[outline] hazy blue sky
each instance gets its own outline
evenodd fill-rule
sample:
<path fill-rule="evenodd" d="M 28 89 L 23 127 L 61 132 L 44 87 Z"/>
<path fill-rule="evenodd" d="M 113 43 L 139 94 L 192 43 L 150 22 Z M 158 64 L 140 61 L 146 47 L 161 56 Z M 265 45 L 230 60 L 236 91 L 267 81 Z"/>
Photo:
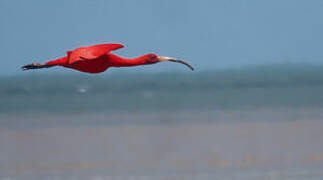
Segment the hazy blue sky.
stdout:
<path fill-rule="evenodd" d="M 152 52 L 160 55 L 171 56 L 181 58 L 189 62 L 199 70 L 242 66 L 252 64 L 291 62 L 302 62 L 319 63 L 323 62 L 323 0 L 188 0 L 67 0 L 0 0 L 0 45 L 1 59 L 0 74 L 8 74 L 21 73 L 19 67 L 30 62 L 43 62 L 65 55 L 66 51 L 79 46 L 111 42 L 122 42 L 126 47 L 114 53 L 126 57 L 132 57 Z M 165 63 L 142 68 L 134 68 L 135 71 L 179 70 L 186 70 L 184 66 L 171 63 Z M 72 70 L 60 70 L 56 68 L 51 71 L 69 72 Z"/>

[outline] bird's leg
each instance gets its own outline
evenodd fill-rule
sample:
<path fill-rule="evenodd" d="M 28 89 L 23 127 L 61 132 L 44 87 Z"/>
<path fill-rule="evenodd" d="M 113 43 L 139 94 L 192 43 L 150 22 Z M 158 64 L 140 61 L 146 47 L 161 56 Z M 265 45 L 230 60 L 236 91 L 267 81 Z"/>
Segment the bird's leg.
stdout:
<path fill-rule="evenodd" d="M 22 67 L 22 70 L 36 69 L 45 68 L 51 67 L 54 65 L 49 65 L 37 63 L 31 63 L 33 64 L 29 64 Z"/>

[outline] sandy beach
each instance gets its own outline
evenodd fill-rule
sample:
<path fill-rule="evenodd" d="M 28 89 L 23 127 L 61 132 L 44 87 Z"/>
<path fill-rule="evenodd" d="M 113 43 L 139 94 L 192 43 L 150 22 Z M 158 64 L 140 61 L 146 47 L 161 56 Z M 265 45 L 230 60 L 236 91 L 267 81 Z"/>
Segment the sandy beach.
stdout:
<path fill-rule="evenodd" d="M 229 178 L 262 179 L 282 179 L 323 178 L 323 146 L 322 142 L 323 136 L 323 121 L 314 117 L 308 119 L 305 112 L 291 111 L 287 114 L 280 112 L 280 116 L 276 112 L 276 117 L 287 118 L 293 115 L 299 117 L 293 120 L 254 121 L 255 116 L 270 114 L 271 111 L 263 110 L 257 113 L 234 111 L 223 116 L 228 121 L 204 121 L 200 123 L 192 122 L 179 123 L 147 124 L 143 123 L 135 124 L 125 122 L 120 124 L 108 124 L 98 126 L 94 123 L 90 125 L 80 124 L 76 126 L 37 127 L 24 129 L 18 128 L 0 129 L 0 142 L 1 146 L 0 157 L 0 179 L 10 178 L 15 179 L 51 178 L 66 179 L 72 178 L 79 179 L 85 178 L 92 179 L 98 178 L 105 179 L 127 179 L 131 178 L 136 179 L 150 178 L 157 179 L 212 179 L 216 178 L 225 179 Z M 248 121 L 232 121 L 237 114 L 243 115 Z M 84 117 L 90 121 L 93 117 Z M 176 115 L 168 115 L 170 119 Z M 119 115 L 119 119 L 124 116 Z M 99 116 L 97 120 L 103 117 Z"/>

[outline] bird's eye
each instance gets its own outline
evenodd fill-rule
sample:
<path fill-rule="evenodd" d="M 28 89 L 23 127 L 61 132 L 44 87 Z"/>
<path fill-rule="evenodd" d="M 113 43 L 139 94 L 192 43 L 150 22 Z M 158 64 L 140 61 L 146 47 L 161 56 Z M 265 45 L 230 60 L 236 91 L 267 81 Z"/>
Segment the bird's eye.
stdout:
<path fill-rule="evenodd" d="M 150 57 L 152 59 L 156 59 L 158 57 L 154 54 L 151 54 Z"/>

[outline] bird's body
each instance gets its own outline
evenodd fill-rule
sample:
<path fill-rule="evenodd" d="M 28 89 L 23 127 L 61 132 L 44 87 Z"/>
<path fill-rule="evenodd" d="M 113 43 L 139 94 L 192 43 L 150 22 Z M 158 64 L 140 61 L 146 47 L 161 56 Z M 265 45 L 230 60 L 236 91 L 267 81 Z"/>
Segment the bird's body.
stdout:
<path fill-rule="evenodd" d="M 82 72 L 91 73 L 98 73 L 103 72 L 110 67 L 127 67 L 132 66 L 145 65 L 157 63 L 163 61 L 169 61 L 178 62 L 186 65 L 193 70 L 193 69 L 190 65 L 183 61 L 173 58 L 158 56 L 154 54 L 149 54 L 135 58 L 129 59 L 123 58 L 115 55 L 109 52 L 125 47 L 121 44 L 100 44 L 86 47 L 81 47 L 71 51 L 68 51 L 66 56 L 55 60 L 49 61 L 44 64 L 35 63 L 23 66 L 23 70 L 33 69 L 46 68 L 56 66 L 62 66 L 68 68 L 74 69 Z"/>

